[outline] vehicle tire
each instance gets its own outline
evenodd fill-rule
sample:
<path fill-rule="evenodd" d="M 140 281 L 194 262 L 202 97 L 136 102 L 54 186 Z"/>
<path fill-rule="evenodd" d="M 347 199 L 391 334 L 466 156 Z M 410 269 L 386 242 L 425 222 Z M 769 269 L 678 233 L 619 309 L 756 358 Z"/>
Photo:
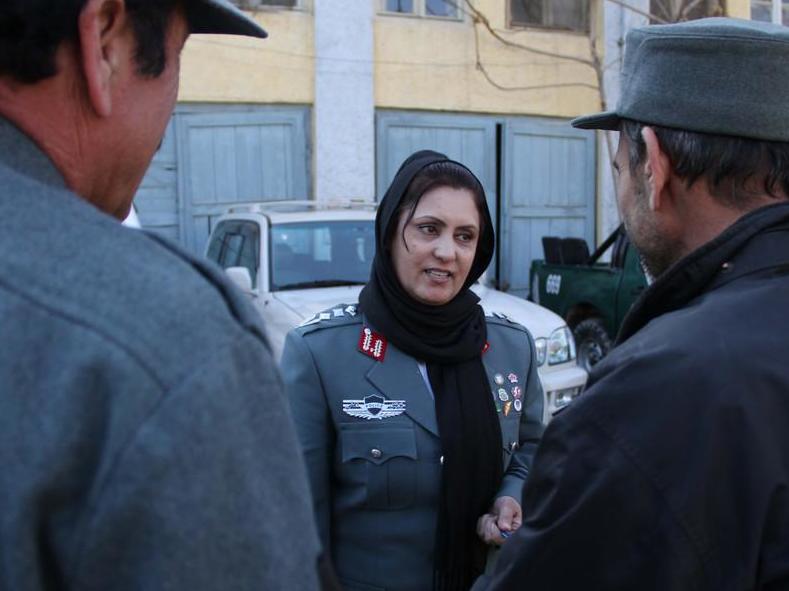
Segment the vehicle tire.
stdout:
<path fill-rule="evenodd" d="M 576 344 L 578 364 L 587 371 L 591 371 L 592 367 L 604 358 L 612 346 L 611 340 L 603 325 L 602 319 L 597 318 L 587 318 L 576 325 L 573 331 L 574 337 Z"/>

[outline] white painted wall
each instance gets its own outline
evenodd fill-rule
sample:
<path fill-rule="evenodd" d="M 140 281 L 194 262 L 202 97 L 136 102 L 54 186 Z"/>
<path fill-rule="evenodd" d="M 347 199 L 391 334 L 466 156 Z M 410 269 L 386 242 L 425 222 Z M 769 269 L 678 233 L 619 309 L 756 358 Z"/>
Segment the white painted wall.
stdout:
<path fill-rule="evenodd" d="M 313 116 L 315 195 L 317 200 L 360 198 L 373 200 L 375 189 L 375 155 L 373 49 L 374 2 L 367 0 L 317 0 L 313 3 L 315 16 L 315 96 Z"/>
<path fill-rule="evenodd" d="M 625 35 L 630 29 L 648 24 L 647 18 L 617 3 L 603 0 L 605 52 L 604 62 L 607 67 L 604 74 L 604 84 L 606 92 L 607 108 L 613 110 L 617 105 L 621 92 L 620 78 L 623 63 Z M 598 136 L 598 170 L 600 205 L 600 232 L 598 237 L 600 241 L 604 240 L 620 223 L 617 207 L 611 163 L 604 133 L 600 132 Z M 645 13 L 649 13 L 649 0 L 628 0 L 628 4 Z M 608 132 L 614 153 L 618 142 L 618 132 Z"/>

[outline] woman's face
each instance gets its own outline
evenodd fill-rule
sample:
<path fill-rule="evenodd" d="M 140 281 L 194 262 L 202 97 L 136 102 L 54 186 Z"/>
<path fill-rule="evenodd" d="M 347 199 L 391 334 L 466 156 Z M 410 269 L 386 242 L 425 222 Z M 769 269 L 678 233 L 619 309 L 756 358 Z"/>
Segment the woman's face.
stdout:
<path fill-rule="evenodd" d="M 480 216 L 471 190 L 446 187 L 437 187 L 423 194 L 410 221 L 406 224 L 408 211 L 402 213 L 393 240 L 391 255 L 397 277 L 404 290 L 415 300 L 425 304 L 438 305 L 447 303 L 457 295 L 465 283 L 474 260 L 480 233 Z"/>

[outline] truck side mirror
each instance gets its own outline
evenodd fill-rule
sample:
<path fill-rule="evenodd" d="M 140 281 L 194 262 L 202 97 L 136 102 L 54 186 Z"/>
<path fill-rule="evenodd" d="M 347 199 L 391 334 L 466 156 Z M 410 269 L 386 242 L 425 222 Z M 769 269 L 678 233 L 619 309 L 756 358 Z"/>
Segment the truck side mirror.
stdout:
<path fill-rule="evenodd" d="M 240 267 L 229 267 L 225 269 L 225 271 L 231 281 L 242 290 L 245 294 L 252 295 L 253 288 L 252 287 L 252 279 L 249 270 L 245 267 Z"/>

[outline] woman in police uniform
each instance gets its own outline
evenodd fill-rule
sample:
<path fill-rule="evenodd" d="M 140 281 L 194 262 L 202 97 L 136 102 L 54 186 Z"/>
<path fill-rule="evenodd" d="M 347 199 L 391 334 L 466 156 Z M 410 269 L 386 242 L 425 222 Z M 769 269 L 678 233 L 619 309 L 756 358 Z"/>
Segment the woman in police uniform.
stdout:
<path fill-rule="evenodd" d="M 356 305 L 339 304 L 289 333 L 282 358 L 283 376 L 309 472 L 320 533 L 346 590 L 389 590 L 393 591 L 466 590 L 484 568 L 488 546 L 497 545 L 520 524 L 520 496 L 542 428 L 543 396 L 537 373 L 533 343 L 525 328 L 496 315 L 486 316 L 470 288 L 489 265 L 494 247 L 493 228 L 481 183 L 466 167 L 436 152 L 422 151 L 405 160 L 380 205 L 376 220 L 376 254 L 370 279 Z"/>

